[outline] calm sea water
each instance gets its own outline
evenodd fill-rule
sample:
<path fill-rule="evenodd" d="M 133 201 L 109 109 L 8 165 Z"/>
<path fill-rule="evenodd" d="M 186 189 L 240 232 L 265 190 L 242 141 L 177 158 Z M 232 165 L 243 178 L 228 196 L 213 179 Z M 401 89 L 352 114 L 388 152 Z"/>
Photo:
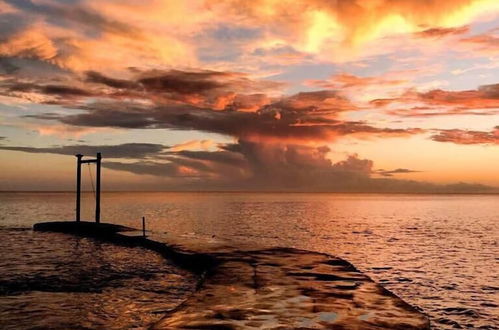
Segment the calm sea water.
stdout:
<path fill-rule="evenodd" d="M 476 328 L 499 329 L 499 228 L 499 195 L 390 195 L 234 193 L 104 193 L 102 201 L 102 217 L 104 221 L 139 227 L 141 217 L 146 216 L 149 230 L 192 236 L 200 239 L 215 236 L 234 243 L 294 247 L 330 253 L 345 258 L 387 288 L 429 315 L 435 329 Z M 42 245 L 56 254 L 61 250 L 70 251 L 76 239 L 57 238 L 27 231 L 13 231 L 12 228 L 29 228 L 37 221 L 73 219 L 74 195 L 67 193 L 0 193 L 0 235 L 20 232 L 39 241 L 32 246 Z M 2 242 L 1 270 L 7 268 L 15 280 L 19 271 L 27 273 L 34 269 L 29 261 L 36 252 L 28 243 L 20 244 L 11 240 Z M 172 283 L 184 285 L 180 291 L 166 290 L 161 293 L 175 297 L 169 301 L 172 305 L 189 291 L 191 279 L 169 264 L 166 272 L 175 275 L 173 282 L 166 281 L 166 287 Z M 0 319 L 15 308 L 21 311 L 31 307 L 24 304 L 15 305 L 5 312 L 12 296 L 0 296 Z M 91 220 L 93 216 L 93 195 L 89 193 L 83 197 L 83 218 Z M 108 265 L 121 262 L 127 265 L 136 260 L 134 252 L 114 261 L 114 252 L 107 253 Z M 137 298 L 126 289 L 126 280 L 115 295 L 133 305 Z M 87 255 L 103 250 L 113 251 L 111 246 L 101 249 L 87 242 Z M 157 260 L 143 265 L 148 272 L 162 263 Z M 110 309 L 109 313 L 120 314 L 127 308 Z M 86 270 L 86 263 L 81 263 L 79 269 Z M 6 250 L 13 255 L 8 258 L 3 254 Z M 49 259 L 40 263 L 52 263 Z M 109 311 L 101 309 L 103 315 Z"/>

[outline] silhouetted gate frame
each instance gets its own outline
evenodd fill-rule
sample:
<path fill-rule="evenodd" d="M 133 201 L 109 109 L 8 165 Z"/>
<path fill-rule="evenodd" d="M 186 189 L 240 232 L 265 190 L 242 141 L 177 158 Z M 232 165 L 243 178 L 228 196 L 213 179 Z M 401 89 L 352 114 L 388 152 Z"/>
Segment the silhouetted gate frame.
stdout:
<path fill-rule="evenodd" d="M 76 194 L 76 222 L 80 222 L 80 215 L 81 193 L 81 165 L 87 163 L 96 163 L 96 177 L 95 206 L 95 222 L 100 224 L 100 197 L 101 173 L 101 153 L 97 153 L 95 159 L 88 159 L 84 160 L 81 158 L 85 157 L 81 154 L 74 155 L 77 157 L 77 171 Z"/>

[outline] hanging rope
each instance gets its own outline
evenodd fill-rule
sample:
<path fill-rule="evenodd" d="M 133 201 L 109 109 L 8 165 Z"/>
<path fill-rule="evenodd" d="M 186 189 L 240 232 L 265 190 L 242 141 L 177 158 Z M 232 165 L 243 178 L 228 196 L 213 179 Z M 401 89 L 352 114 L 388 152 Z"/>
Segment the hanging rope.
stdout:
<path fill-rule="evenodd" d="M 90 179 L 91 184 L 94 197 L 95 200 L 96 198 L 96 194 L 94 184 L 94 182 L 91 170 L 90 163 L 87 163 L 88 167 L 88 169 L 90 177 L 91 181 Z"/>

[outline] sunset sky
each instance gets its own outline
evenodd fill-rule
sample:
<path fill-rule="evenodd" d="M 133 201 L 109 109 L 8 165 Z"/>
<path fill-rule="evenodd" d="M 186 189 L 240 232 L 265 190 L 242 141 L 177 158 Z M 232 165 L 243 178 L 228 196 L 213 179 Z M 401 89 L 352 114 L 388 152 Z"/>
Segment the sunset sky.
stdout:
<path fill-rule="evenodd" d="M 96 152 L 103 152 L 103 190 L 239 190 L 385 192 L 499 192 L 499 0 L 252 0 L 158 1 L 136 0 L 0 0 L 0 190 L 74 190 L 76 153 L 94 156 Z M 88 171 L 84 167 L 85 186 L 88 190 Z"/>

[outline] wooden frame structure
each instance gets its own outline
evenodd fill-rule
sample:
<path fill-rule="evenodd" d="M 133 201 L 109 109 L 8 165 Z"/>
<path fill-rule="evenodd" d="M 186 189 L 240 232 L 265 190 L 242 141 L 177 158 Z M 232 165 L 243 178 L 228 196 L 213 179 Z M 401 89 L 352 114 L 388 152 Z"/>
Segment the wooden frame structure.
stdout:
<path fill-rule="evenodd" d="M 81 193 L 81 165 L 87 163 L 96 163 L 96 178 L 95 201 L 95 222 L 100 224 L 100 197 L 101 173 L 101 153 L 97 153 L 95 159 L 89 159 L 83 160 L 83 155 L 79 154 L 75 155 L 77 158 L 77 171 L 76 194 L 76 221 L 80 223 L 80 215 Z"/>

